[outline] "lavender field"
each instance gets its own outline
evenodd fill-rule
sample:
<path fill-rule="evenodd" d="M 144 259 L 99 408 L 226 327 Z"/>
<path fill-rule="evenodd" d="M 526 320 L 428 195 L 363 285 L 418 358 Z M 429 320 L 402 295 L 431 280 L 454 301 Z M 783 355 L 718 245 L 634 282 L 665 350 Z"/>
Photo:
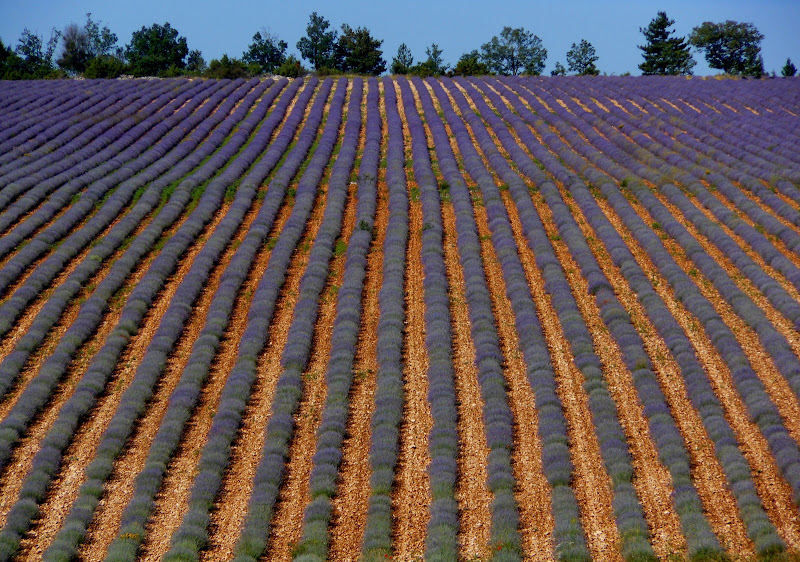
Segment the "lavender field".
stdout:
<path fill-rule="evenodd" d="M 724 80 L 677 77 L 313 78 L 302 80 L 82 80 L 0 82 L 0 560 L 658 560 L 794 560 L 800 557 L 800 79 Z"/>

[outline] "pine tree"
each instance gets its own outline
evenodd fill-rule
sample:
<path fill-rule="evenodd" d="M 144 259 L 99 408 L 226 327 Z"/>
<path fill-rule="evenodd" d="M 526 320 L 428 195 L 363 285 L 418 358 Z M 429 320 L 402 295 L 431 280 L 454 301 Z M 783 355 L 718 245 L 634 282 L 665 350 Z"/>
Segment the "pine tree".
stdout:
<path fill-rule="evenodd" d="M 664 11 L 660 11 L 650 23 L 647 28 L 639 28 L 646 38 L 646 44 L 637 47 L 643 51 L 644 62 L 639 65 L 643 75 L 692 75 L 692 69 L 696 63 L 692 57 L 689 46 L 683 37 L 670 37 L 674 30 L 667 29 L 674 24 L 674 20 L 669 19 Z"/>
<path fill-rule="evenodd" d="M 788 57 L 786 62 L 782 69 L 782 77 L 792 77 L 796 75 L 797 71 L 796 66 L 792 62 Z"/>

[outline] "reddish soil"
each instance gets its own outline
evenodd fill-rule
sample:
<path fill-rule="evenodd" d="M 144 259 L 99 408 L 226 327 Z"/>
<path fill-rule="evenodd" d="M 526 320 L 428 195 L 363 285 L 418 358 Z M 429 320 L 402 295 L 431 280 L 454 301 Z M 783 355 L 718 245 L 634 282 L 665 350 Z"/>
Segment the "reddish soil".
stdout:
<path fill-rule="evenodd" d="M 97 510 L 81 553 L 81 558 L 87 560 L 101 560 L 118 532 L 123 512 L 132 496 L 137 475 L 143 470 L 149 450 L 168 407 L 170 397 L 189 359 L 193 345 L 203 329 L 207 313 L 222 276 L 235 252 L 236 248 L 246 235 L 250 225 L 257 215 L 257 208 L 252 208 L 245 217 L 242 224 L 230 245 L 211 274 L 207 285 L 196 304 L 182 336 L 169 360 L 162 380 L 157 387 L 145 414 L 138 424 L 128 446 L 117 461 L 111 477 L 105 487 L 105 496 Z"/>
<path fill-rule="evenodd" d="M 769 516 L 773 521 L 782 537 L 792 548 L 797 548 L 799 522 L 793 505 L 791 489 L 782 477 L 765 439 L 755 423 L 751 421 L 745 405 L 734 384 L 728 367 L 700 326 L 698 319 L 676 299 L 669 284 L 660 274 L 638 243 L 627 234 L 622 234 L 629 248 L 644 271 L 653 282 L 653 286 L 682 328 L 695 349 L 698 358 L 726 412 L 726 418 L 733 429 L 744 455 L 750 464 L 752 478 Z M 689 448 L 693 456 L 699 455 L 695 468 L 700 475 L 696 480 L 717 488 L 715 494 L 728 493 L 720 470 L 715 470 L 705 474 L 701 472 L 717 463 L 712 443 L 690 439 Z M 692 436 L 688 429 L 698 430 L 701 426 L 699 420 L 682 414 L 676 417 L 685 436 Z M 627 233 L 620 221 L 605 202 L 597 200 L 603 211 L 620 233 Z M 734 515 L 732 502 L 728 500 L 726 510 L 719 514 L 708 513 L 722 522 Z M 677 370 L 672 376 L 673 384 L 684 384 Z M 668 393 L 668 397 L 672 402 L 677 397 L 672 393 Z M 666 390 L 674 385 L 661 385 Z M 685 412 L 692 412 L 692 408 L 681 409 Z"/>
<path fill-rule="evenodd" d="M 292 560 L 292 547 L 300 541 L 305 507 L 311 500 L 309 482 L 317 440 L 317 432 L 327 396 L 327 380 L 325 375 L 330 355 L 331 339 L 336 312 L 336 290 L 341 284 L 344 269 L 346 253 L 333 258 L 329 266 L 329 276 L 320 301 L 310 360 L 303 374 L 304 386 L 302 399 L 295 417 L 296 426 L 290 449 L 284 482 L 276 508 L 267 556 L 271 560 Z M 343 218 L 342 232 L 340 238 L 344 243 L 348 243 L 354 227 L 356 206 L 356 182 L 352 182 L 348 194 L 348 201 Z"/>
<path fill-rule="evenodd" d="M 403 422 L 400 429 L 400 448 L 396 472 L 396 482 L 392 500 L 394 516 L 394 556 L 400 560 L 418 559 L 424 554 L 426 529 L 430 516 L 428 510 L 432 497 L 427 469 L 430 462 L 427 438 L 434 424 L 427 399 L 428 388 L 427 375 L 429 366 L 425 338 L 424 274 L 421 259 L 422 208 L 415 190 L 417 185 L 409 175 L 409 237 L 406 268 L 406 338 L 403 362 L 405 367 L 405 393 Z M 401 119 L 403 123 L 407 157 L 410 157 L 410 138 L 399 88 L 395 85 Z"/>
<path fill-rule="evenodd" d="M 111 299 L 108 312 L 98 328 L 95 336 L 78 349 L 65 377 L 58 384 L 49 402 L 32 422 L 27 433 L 20 442 L 0 479 L 0 525 L 4 524 L 8 511 L 17 499 L 26 474 L 30 469 L 34 456 L 38 452 L 40 443 L 56 420 L 62 407 L 71 396 L 76 386 L 88 368 L 91 360 L 116 325 L 121 313 L 125 300 L 131 289 L 144 275 L 156 254 L 152 252 L 135 269 L 124 288 Z M 61 320 L 48 335 L 43 346 L 31 357 L 26 368 L 28 372 L 37 373 L 46 359 L 56 347 L 61 338 L 78 314 L 79 306 L 76 302 L 68 308 Z M 119 370 L 109 382 L 107 388 L 115 392 L 126 383 Z M 24 390 L 24 385 L 19 385 L 17 391 L 4 404 L 4 417 Z M 174 232 L 184 222 L 185 216 L 166 235 Z"/>
<path fill-rule="evenodd" d="M 350 408 L 346 435 L 343 446 L 338 493 L 332 500 L 332 518 L 329 555 L 332 560 L 359 560 L 367 514 L 370 491 L 369 481 L 371 473 L 369 458 L 371 435 L 371 422 L 374 409 L 374 396 L 378 366 L 377 355 L 377 335 L 379 315 L 379 293 L 383 278 L 382 267 L 382 249 L 386 241 L 386 231 L 388 220 L 388 191 L 385 182 L 385 167 L 379 168 L 376 215 L 373 227 L 374 237 L 367 259 L 367 268 L 362 300 L 362 322 L 359 335 L 360 346 L 355 359 L 355 375 L 350 397 Z M 382 154 L 386 153 L 386 141 L 384 136 Z M 383 111 L 383 99 L 380 107 Z"/>

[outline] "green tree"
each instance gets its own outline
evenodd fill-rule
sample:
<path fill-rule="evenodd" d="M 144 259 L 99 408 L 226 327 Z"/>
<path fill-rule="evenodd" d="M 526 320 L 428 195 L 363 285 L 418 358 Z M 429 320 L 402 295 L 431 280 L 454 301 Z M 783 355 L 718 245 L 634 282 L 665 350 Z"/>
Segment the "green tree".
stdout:
<path fill-rule="evenodd" d="M 13 49 L 6 47 L 0 38 L 0 79 L 21 79 L 25 78 L 25 73 L 23 67 L 23 62 Z"/>
<path fill-rule="evenodd" d="M 296 45 L 301 54 L 301 56 L 310 62 L 315 70 L 326 68 L 330 69 L 335 68 L 335 59 L 337 42 L 338 36 L 336 31 L 327 31 L 331 24 L 323 17 L 318 15 L 316 11 L 310 15 L 310 19 L 306 29 L 306 35 L 299 40 Z"/>
<path fill-rule="evenodd" d="M 579 75 L 597 75 L 599 72 L 594 63 L 598 60 L 595 49 L 587 40 L 583 39 L 577 44 L 573 43 L 566 56 L 569 70 Z"/>
<path fill-rule="evenodd" d="M 74 23 L 68 24 L 61 35 L 62 45 L 62 53 L 57 62 L 62 69 L 74 74 L 83 73 L 92 59 L 101 56 L 110 55 L 117 41 L 117 36 L 106 26 L 100 27 L 100 23 L 92 20 L 91 13 L 86 13 L 87 20 L 84 26 L 80 27 Z"/>
<path fill-rule="evenodd" d="M 361 27 L 354 29 L 347 24 L 342 24 L 342 32 L 337 45 L 336 68 L 344 72 L 373 75 L 380 74 L 386 70 L 386 63 L 382 56 L 381 46 L 383 42 L 372 37 L 368 29 Z"/>
<path fill-rule="evenodd" d="M 130 44 L 125 47 L 125 55 L 129 63 L 132 74 L 138 76 L 156 76 L 166 74 L 171 68 L 180 69 L 185 68 L 185 58 L 189 51 L 186 38 L 179 36 L 179 32 L 167 22 L 163 25 L 155 24 L 148 28 L 143 26 L 139 31 L 133 32 Z"/>
<path fill-rule="evenodd" d="M 489 66 L 480 60 L 480 53 L 476 50 L 462 54 L 453 70 L 453 75 L 462 76 L 480 76 L 490 74 Z"/>
<path fill-rule="evenodd" d="M 728 20 L 720 23 L 705 22 L 700 26 L 694 27 L 689 37 L 689 43 L 699 50 L 704 52 L 706 60 L 711 68 L 719 69 L 728 74 L 755 76 L 761 76 L 764 71 L 760 44 L 764 37 L 752 23 L 742 23 Z"/>
<path fill-rule="evenodd" d="M 561 62 L 556 62 L 554 70 L 551 71 L 551 76 L 565 76 L 566 74 L 566 69 Z"/>
<path fill-rule="evenodd" d="M 207 69 L 207 64 L 200 50 L 190 50 L 187 57 L 186 71 L 193 75 L 202 75 Z"/>
<path fill-rule="evenodd" d="M 226 79 L 249 78 L 252 76 L 251 70 L 256 69 L 255 65 L 251 68 L 247 63 L 242 60 L 229 57 L 226 53 L 219 59 L 215 59 L 211 60 L 205 73 L 205 76 L 216 79 Z"/>
<path fill-rule="evenodd" d="M 257 65 L 261 73 L 271 73 L 285 62 L 288 44 L 284 41 L 264 30 L 264 33 L 258 32 L 254 34 L 252 43 L 248 46 L 248 50 L 243 55 L 243 60 L 248 63 Z"/>
<path fill-rule="evenodd" d="M 52 28 L 50 38 L 45 46 L 41 37 L 33 33 L 26 27 L 23 31 L 15 50 L 20 59 L 20 70 L 26 78 L 45 78 L 52 74 L 55 69 L 53 59 L 60 35 L 60 31 Z"/>
<path fill-rule="evenodd" d="M 128 68 L 124 61 L 113 55 L 108 54 L 94 57 L 89 61 L 83 73 L 84 77 L 92 79 L 99 78 L 117 78 L 127 72 Z"/>
<path fill-rule="evenodd" d="M 537 36 L 523 28 L 513 28 L 505 26 L 499 36 L 495 36 L 481 47 L 481 59 L 493 73 L 504 75 L 517 75 L 523 72 L 530 74 L 539 75 L 544 68 L 547 55 L 547 51 L 542 45 L 541 39 Z"/>
<path fill-rule="evenodd" d="M 281 76 L 296 78 L 304 75 L 308 72 L 301 64 L 300 60 L 293 55 L 289 55 L 281 66 L 276 69 L 275 73 Z"/>
<path fill-rule="evenodd" d="M 410 48 L 404 43 L 402 43 L 398 48 L 397 55 L 393 58 L 390 69 L 392 74 L 407 74 L 413 66 L 413 57 Z"/>
<path fill-rule="evenodd" d="M 449 67 L 445 64 L 442 56 L 443 50 L 434 42 L 431 46 L 426 48 L 427 59 L 411 68 L 411 73 L 417 74 L 423 76 L 439 76 L 447 73 Z"/>
<path fill-rule="evenodd" d="M 639 65 L 643 75 L 692 75 L 692 69 L 696 63 L 691 55 L 690 48 L 684 37 L 670 37 L 675 31 L 668 29 L 674 24 L 674 20 L 669 19 L 664 11 L 659 11 L 655 17 L 646 28 L 638 28 L 645 35 L 646 43 L 637 47 L 643 51 L 644 62 Z"/>
<path fill-rule="evenodd" d="M 797 72 L 797 68 L 792 62 L 790 58 L 787 58 L 786 62 L 781 71 L 783 77 L 791 77 L 795 76 Z"/>

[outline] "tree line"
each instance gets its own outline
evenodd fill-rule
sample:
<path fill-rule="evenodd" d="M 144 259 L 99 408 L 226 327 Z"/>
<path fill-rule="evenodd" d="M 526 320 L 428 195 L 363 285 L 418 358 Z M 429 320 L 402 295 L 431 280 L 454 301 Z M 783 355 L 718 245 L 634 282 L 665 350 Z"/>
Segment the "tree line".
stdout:
<path fill-rule="evenodd" d="M 268 74 L 297 77 L 311 71 L 321 74 L 342 74 L 378 75 L 386 72 L 424 76 L 449 75 L 541 75 L 548 53 L 539 37 L 523 27 L 505 27 L 478 49 L 462 54 L 453 67 L 444 62 L 442 49 L 435 42 L 425 49 L 425 58 L 416 62 L 409 47 L 403 42 L 388 67 L 381 48 L 384 41 L 375 38 L 367 28 L 343 24 L 340 30 L 332 29 L 329 21 L 314 11 L 310 16 L 305 35 L 297 41 L 296 47 L 309 69 L 294 55 L 287 55 L 288 43 L 264 29 L 255 33 L 250 44 L 240 57 L 224 55 L 207 63 L 199 50 L 190 50 L 186 38 L 168 23 L 152 25 L 133 32 L 129 44 L 118 46 L 118 36 L 88 14 L 84 26 L 72 23 L 61 30 L 53 29 L 47 41 L 25 28 L 14 49 L 0 41 L 0 79 L 57 78 L 61 77 L 112 78 L 124 75 L 141 76 L 203 76 L 213 78 L 237 78 Z M 660 10 L 647 26 L 639 29 L 646 41 L 639 46 L 644 60 L 638 67 L 644 75 L 691 75 L 695 64 L 692 49 L 704 55 L 709 67 L 734 75 L 759 77 L 764 74 L 761 41 L 765 38 L 753 24 L 733 21 L 707 22 L 693 28 L 688 37 L 677 36 L 671 27 L 676 23 Z M 566 66 L 558 60 L 550 75 L 597 75 L 599 57 L 594 46 L 582 38 L 566 52 Z M 798 70 L 788 58 L 782 70 L 782 76 L 794 76 Z"/>

